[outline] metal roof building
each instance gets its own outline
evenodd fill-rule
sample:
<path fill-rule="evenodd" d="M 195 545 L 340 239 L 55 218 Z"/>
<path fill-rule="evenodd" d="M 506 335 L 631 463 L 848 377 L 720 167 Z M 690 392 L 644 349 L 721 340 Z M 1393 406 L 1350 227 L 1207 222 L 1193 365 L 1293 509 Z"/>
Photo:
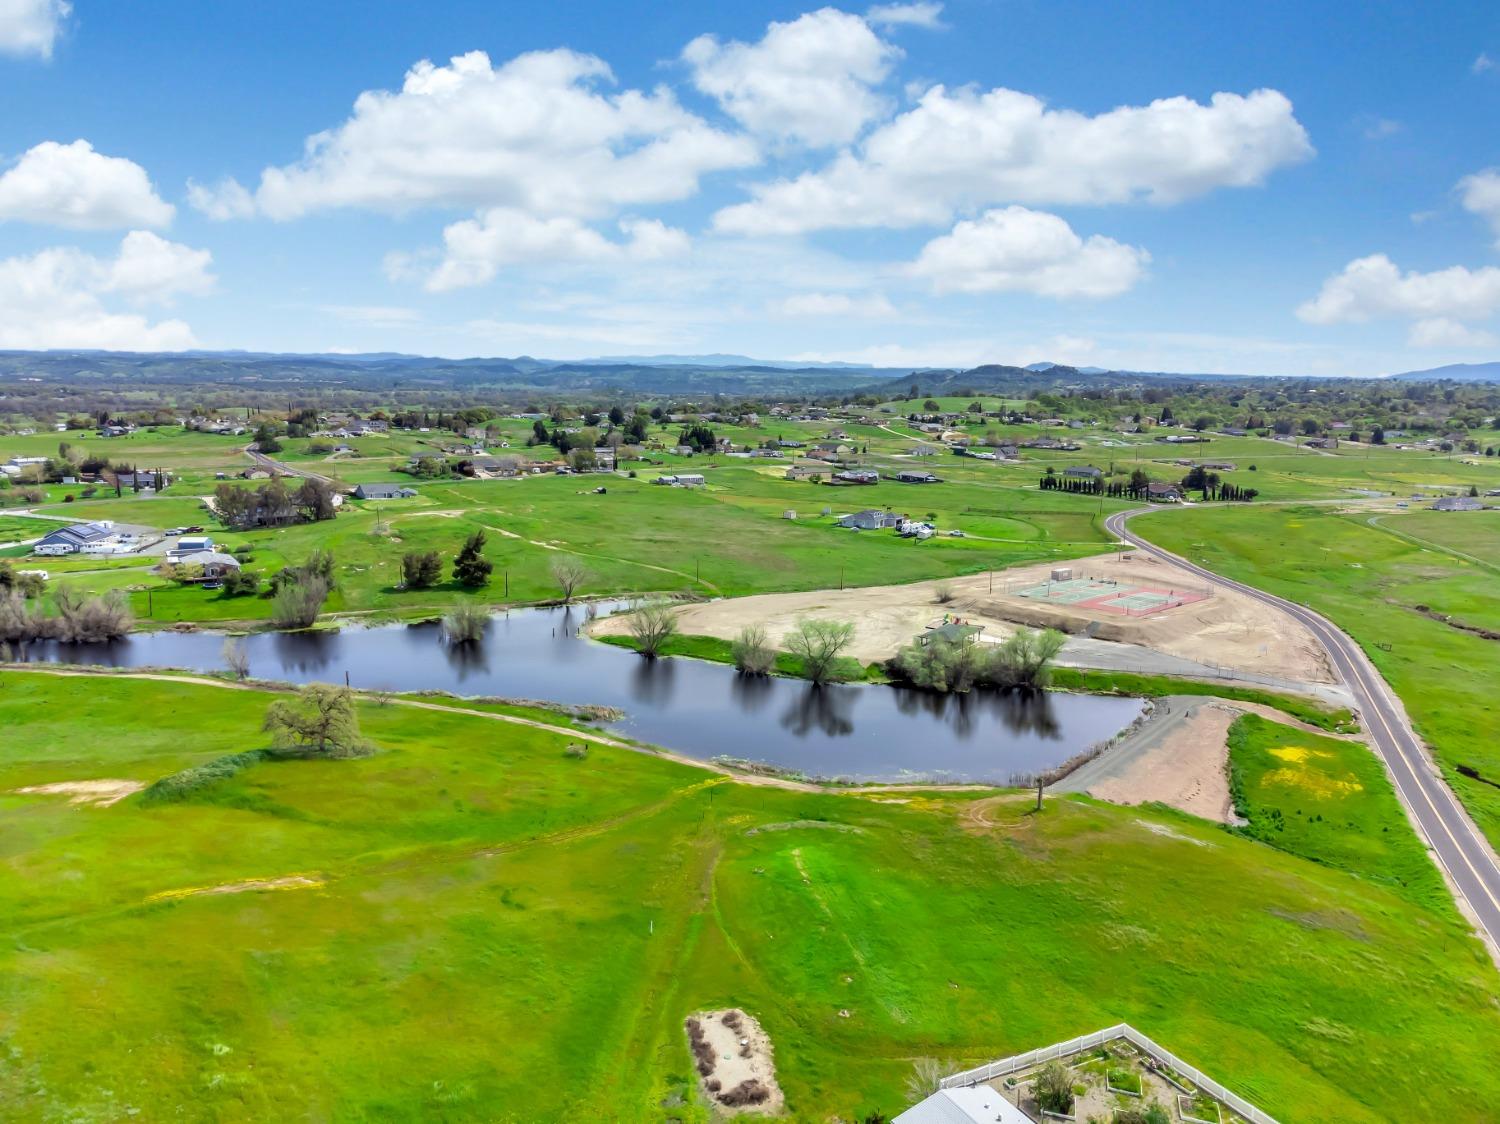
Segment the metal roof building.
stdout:
<path fill-rule="evenodd" d="M 894 1118 L 893 1124 L 998 1124 L 1034 1124 L 1028 1116 L 1009 1102 L 996 1090 L 986 1085 L 941 1090 Z"/>

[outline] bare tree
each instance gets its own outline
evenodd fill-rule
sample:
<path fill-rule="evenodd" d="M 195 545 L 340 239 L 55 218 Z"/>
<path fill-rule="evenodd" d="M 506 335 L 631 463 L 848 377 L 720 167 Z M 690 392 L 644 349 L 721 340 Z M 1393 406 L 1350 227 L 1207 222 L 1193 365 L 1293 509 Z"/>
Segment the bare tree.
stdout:
<path fill-rule="evenodd" d="M 561 555 L 553 560 L 551 566 L 551 574 L 561 590 L 563 604 L 571 603 L 576 592 L 592 575 L 586 565 L 578 558 L 568 555 Z"/>
<path fill-rule="evenodd" d="M 676 634 L 678 627 L 678 609 L 667 601 L 653 601 L 637 607 L 630 615 L 628 627 L 640 653 L 650 659 L 657 657 L 666 641 Z"/>
<path fill-rule="evenodd" d="M 57 638 L 66 642 L 93 643 L 116 639 L 129 632 L 134 620 L 124 593 L 115 589 L 103 595 L 86 599 L 71 589 L 63 587 L 54 594 L 54 603 L 58 611 L 58 618 L 54 625 Z"/>
<path fill-rule="evenodd" d="M 222 657 L 226 666 L 237 679 L 242 680 L 248 678 L 250 667 L 249 656 L 243 641 L 235 638 L 225 638 L 222 648 Z"/>
<path fill-rule="evenodd" d="M 768 642 L 766 629 L 760 626 L 748 626 L 743 628 L 731 644 L 731 654 L 736 669 L 744 675 L 759 676 L 767 675 L 775 664 L 775 652 Z"/>
<path fill-rule="evenodd" d="M 828 620 L 809 619 L 799 622 L 797 627 L 787 638 L 787 649 L 802 659 L 806 676 L 817 684 L 825 683 L 834 676 L 837 660 L 853 639 L 854 627 L 852 623 Z"/>
<path fill-rule="evenodd" d="M 327 581 L 319 576 L 302 576 L 298 579 L 282 583 L 276 593 L 272 603 L 272 620 L 279 628 L 307 628 L 314 624 L 327 598 L 329 589 Z"/>
<path fill-rule="evenodd" d="M 372 750 L 360 733 L 354 694 L 349 688 L 313 683 L 299 691 L 297 703 L 283 698 L 273 702 L 265 717 L 263 729 L 272 734 L 273 746 L 283 754 L 299 756 L 350 757 L 368 754 Z"/>

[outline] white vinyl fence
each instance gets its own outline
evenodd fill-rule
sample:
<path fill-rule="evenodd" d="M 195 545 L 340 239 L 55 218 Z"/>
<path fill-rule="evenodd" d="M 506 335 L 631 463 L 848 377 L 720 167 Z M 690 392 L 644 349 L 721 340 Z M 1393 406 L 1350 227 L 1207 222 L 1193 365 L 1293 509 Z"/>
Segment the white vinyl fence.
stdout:
<path fill-rule="evenodd" d="M 944 1088 L 965 1087 L 987 1082 L 1029 1069 L 1039 1064 L 1061 1059 L 1123 1038 L 1150 1055 L 1156 1060 L 1188 1078 L 1201 1090 L 1216 1098 L 1253 1124 L 1280 1124 L 1276 1120 L 1127 1024 L 1122 1023 L 1084 1036 L 999 1060 L 944 1078 L 940 1085 Z"/>

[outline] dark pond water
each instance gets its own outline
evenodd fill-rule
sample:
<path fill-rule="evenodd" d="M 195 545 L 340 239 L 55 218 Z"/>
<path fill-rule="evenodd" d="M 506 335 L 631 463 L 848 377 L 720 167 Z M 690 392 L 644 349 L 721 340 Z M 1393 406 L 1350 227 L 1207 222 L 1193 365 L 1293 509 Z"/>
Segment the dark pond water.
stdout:
<path fill-rule="evenodd" d="M 459 695 L 491 695 L 617 707 L 627 715 L 610 729 L 705 760 L 722 755 L 763 762 L 819 777 L 891 781 L 918 778 L 1002 780 L 1054 766 L 1128 725 L 1141 712 L 1140 700 L 1054 693 L 1029 695 L 977 692 L 963 696 L 942 696 L 883 685 L 841 685 L 819 688 L 795 679 L 743 679 L 731 667 L 687 659 L 646 660 L 637 654 L 576 636 L 586 612 L 577 608 L 522 610 L 492 619 L 482 644 L 463 648 L 448 646 L 437 624 L 345 628 L 339 632 L 261 633 L 243 638 L 253 676 L 299 682 L 349 682 L 357 688 L 402 690 L 439 689 Z M 157 666 L 209 671 L 224 668 L 221 633 L 140 633 L 107 645 L 31 644 L 27 659 L 124 667 Z"/>

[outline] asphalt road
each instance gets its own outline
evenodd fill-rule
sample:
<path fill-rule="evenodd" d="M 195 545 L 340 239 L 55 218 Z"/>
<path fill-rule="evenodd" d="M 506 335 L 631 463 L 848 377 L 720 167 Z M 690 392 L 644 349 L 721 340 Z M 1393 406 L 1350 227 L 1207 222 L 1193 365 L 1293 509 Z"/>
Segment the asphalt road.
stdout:
<path fill-rule="evenodd" d="M 331 483 L 331 478 L 308 469 L 277 461 L 268 456 L 257 451 L 251 445 L 245 447 L 243 451 L 257 466 L 274 473 L 284 474 Z"/>
<path fill-rule="evenodd" d="M 1476 827 L 1428 759 L 1416 735 L 1388 687 L 1358 645 L 1350 637 L 1320 615 L 1306 607 L 1217 574 L 1154 545 L 1127 529 L 1128 520 L 1146 508 L 1109 515 L 1105 529 L 1137 548 L 1188 569 L 1197 576 L 1286 612 L 1305 625 L 1328 651 L 1334 667 L 1351 692 L 1363 722 L 1366 740 L 1383 760 L 1401 796 L 1423 835 L 1449 876 L 1449 881 L 1491 944 L 1492 954 L 1500 947 L 1500 866 Z"/>

